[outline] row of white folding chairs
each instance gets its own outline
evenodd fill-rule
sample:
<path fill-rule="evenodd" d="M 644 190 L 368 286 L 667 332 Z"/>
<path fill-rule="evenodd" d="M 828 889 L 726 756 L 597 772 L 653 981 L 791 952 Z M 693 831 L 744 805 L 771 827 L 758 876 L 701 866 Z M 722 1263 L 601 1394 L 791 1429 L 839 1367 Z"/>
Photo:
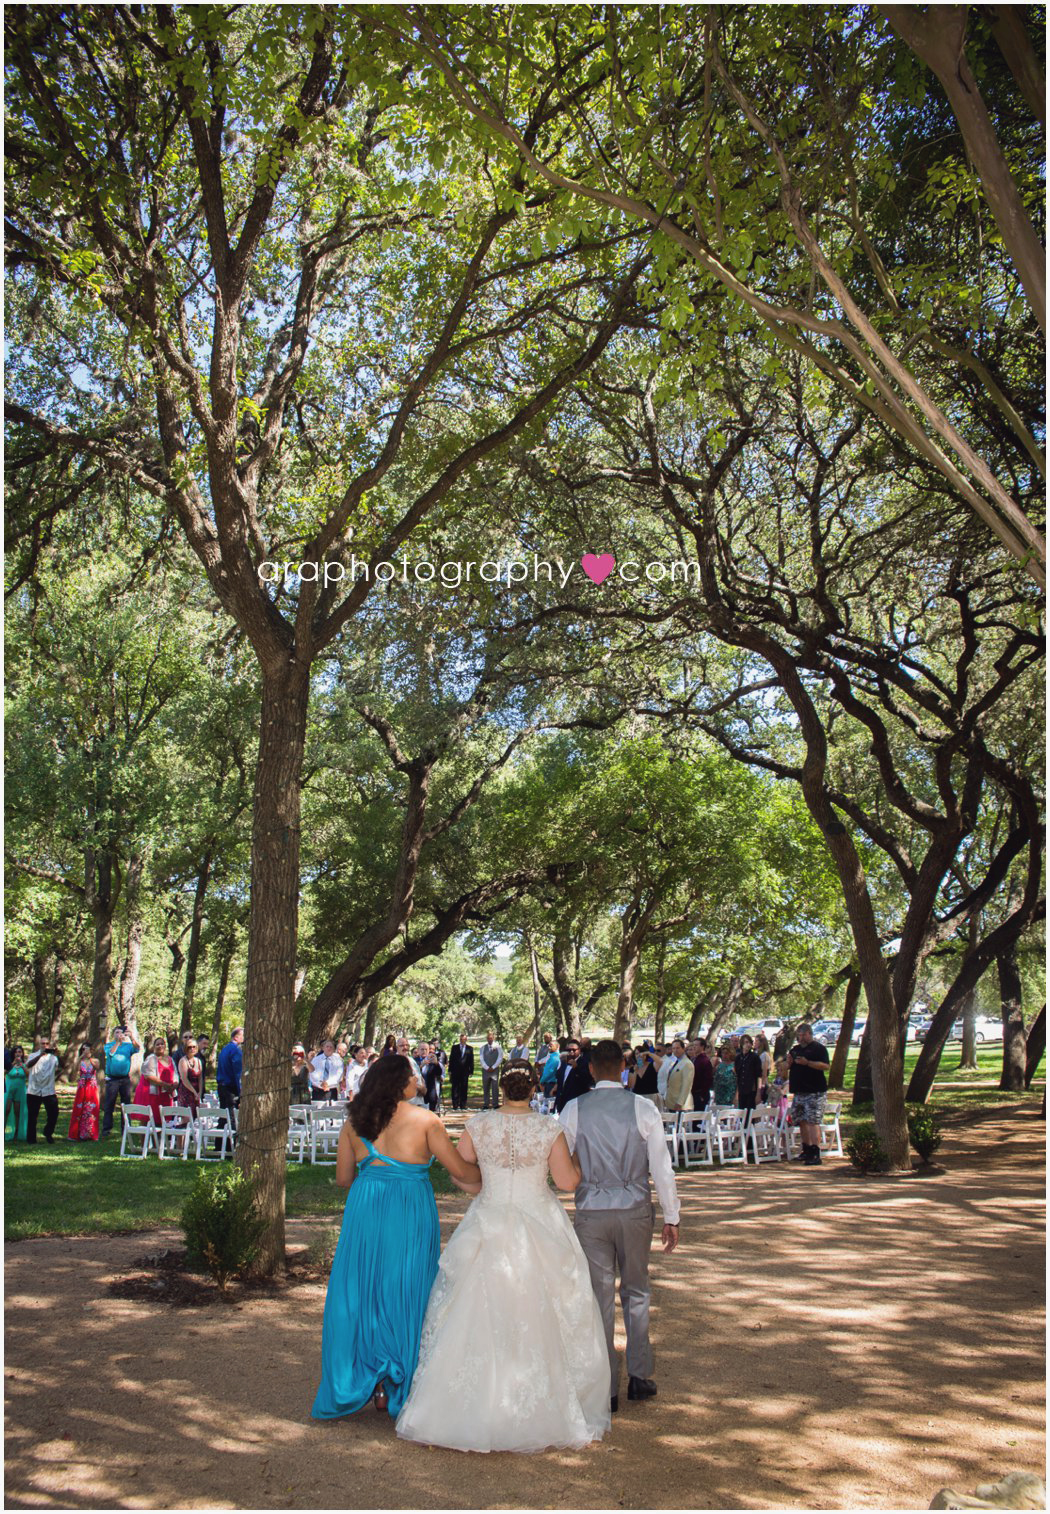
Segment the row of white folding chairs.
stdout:
<path fill-rule="evenodd" d="M 800 1148 L 801 1140 L 798 1128 L 788 1123 L 787 1111 L 760 1105 L 751 1111 L 751 1118 L 747 1119 L 747 1112 L 736 1107 L 711 1105 L 704 1111 L 681 1111 L 665 1118 L 665 1130 L 672 1162 L 677 1166 L 680 1160 L 687 1168 L 694 1165 L 713 1166 L 716 1149 L 720 1165 L 745 1164 L 749 1147 L 754 1164 L 789 1158 Z M 820 1144 L 843 1156 L 840 1123 L 841 1105 L 833 1104 L 826 1107 L 820 1130 Z"/>
<path fill-rule="evenodd" d="M 335 1163 L 339 1139 L 346 1117 L 347 1103 L 343 1101 L 321 1101 L 307 1105 L 291 1105 L 289 1111 L 287 1154 L 302 1164 L 308 1155 L 312 1164 L 331 1165 Z"/>
<path fill-rule="evenodd" d="M 161 1160 L 177 1154 L 187 1161 L 191 1150 L 198 1161 L 223 1160 L 236 1143 L 236 1111 L 200 1105 L 195 1116 L 188 1107 L 176 1105 L 159 1109 L 159 1124 L 150 1105 L 122 1105 L 122 1135 L 120 1153 L 146 1157 L 153 1149 Z"/>

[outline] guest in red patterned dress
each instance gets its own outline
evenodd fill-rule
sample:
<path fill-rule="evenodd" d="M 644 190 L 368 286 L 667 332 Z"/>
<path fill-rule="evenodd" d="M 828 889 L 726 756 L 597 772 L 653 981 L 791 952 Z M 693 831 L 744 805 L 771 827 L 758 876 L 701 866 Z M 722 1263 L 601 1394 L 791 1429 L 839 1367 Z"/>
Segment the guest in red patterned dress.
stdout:
<path fill-rule="evenodd" d="M 176 1071 L 173 1061 L 167 1053 L 167 1040 L 162 1036 L 157 1036 L 154 1041 L 151 1055 L 145 1058 L 139 1083 L 135 1091 L 134 1104 L 146 1104 L 152 1109 L 155 1123 L 160 1125 L 160 1109 L 173 1105 L 176 1079 Z"/>
<path fill-rule="evenodd" d="M 180 1106 L 188 1108 L 195 1119 L 204 1093 L 204 1077 L 203 1066 L 198 1054 L 198 1043 L 192 1037 L 185 1042 L 185 1051 L 178 1064 L 179 1083 L 177 1101 Z"/>
<path fill-rule="evenodd" d="M 86 1042 L 79 1048 L 78 1079 L 68 1134 L 68 1139 L 75 1140 L 99 1140 L 99 1116 L 100 1100 L 97 1074 L 100 1062 L 91 1056 L 91 1047 Z"/>

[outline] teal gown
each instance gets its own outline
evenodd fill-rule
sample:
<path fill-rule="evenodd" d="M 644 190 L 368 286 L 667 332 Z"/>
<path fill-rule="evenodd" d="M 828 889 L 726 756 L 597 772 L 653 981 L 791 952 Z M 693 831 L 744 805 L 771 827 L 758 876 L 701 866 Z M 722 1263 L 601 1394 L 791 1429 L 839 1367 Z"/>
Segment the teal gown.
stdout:
<path fill-rule="evenodd" d="M 425 1311 L 438 1266 L 440 1247 L 438 1214 L 427 1163 L 406 1163 L 381 1154 L 365 1139 L 369 1155 L 360 1164 L 346 1202 L 340 1236 L 332 1266 L 323 1316 L 321 1382 L 312 1410 L 313 1418 L 332 1418 L 352 1414 L 370 1402 L 378 1380 L 386 1380 L 389 1416 L 396 1418 L 406 1400 L 416 1366 Z"/>
<path fill-rule="evenodd" d="M 24 1065 L 14 1065 L 7 1073 L 5 1079 L 5 1140 L 27 1141 L 27 1074 Z"/>

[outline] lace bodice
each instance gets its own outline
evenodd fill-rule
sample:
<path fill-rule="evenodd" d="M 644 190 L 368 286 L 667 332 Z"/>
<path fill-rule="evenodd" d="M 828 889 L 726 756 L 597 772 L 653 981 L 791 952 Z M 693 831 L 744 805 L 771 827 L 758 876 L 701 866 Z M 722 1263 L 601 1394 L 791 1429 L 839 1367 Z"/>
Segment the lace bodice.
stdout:
<path fill-rule="evenodd" d="M 482 1173 L 483 1185 L 480 1201 L 502 1203 L 521 1203 L 548 1196 L 547 1177 L 549 1152 L 560 1131 L 560 1124 L 555 1117 L 531 1113 L 509 1113 L 500 1110 L 481 1113 L 471 1120 L 468 1127 Z"/>

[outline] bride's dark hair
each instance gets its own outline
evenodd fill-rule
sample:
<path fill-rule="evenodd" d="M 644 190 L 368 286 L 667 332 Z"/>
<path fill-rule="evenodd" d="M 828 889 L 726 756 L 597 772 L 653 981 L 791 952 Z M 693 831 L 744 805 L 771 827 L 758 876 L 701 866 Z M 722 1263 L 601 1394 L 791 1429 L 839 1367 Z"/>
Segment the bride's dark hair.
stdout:
<path fill-rule="evenodd" d="M 508 1064 L 500 1079 L 500 1085 L 507 1099 L 517 1102 L 528 1100 L 539 1083 L 539 1076 L 532 1064 L 526 1061 L 516 1060 Z"/>
<path fill-rule="evenodd" d="M 381 1057 L 371 1065 L 361 1081 L 359 1089 L 349 1108 L 349 1120 L 355 1132 L 364 1139 L 374 1141 L 390 1121 L 403 1097 L 405 1086 L 411 1074 L 411 1067 L 407 1058 L 398 1054 Z"/>

